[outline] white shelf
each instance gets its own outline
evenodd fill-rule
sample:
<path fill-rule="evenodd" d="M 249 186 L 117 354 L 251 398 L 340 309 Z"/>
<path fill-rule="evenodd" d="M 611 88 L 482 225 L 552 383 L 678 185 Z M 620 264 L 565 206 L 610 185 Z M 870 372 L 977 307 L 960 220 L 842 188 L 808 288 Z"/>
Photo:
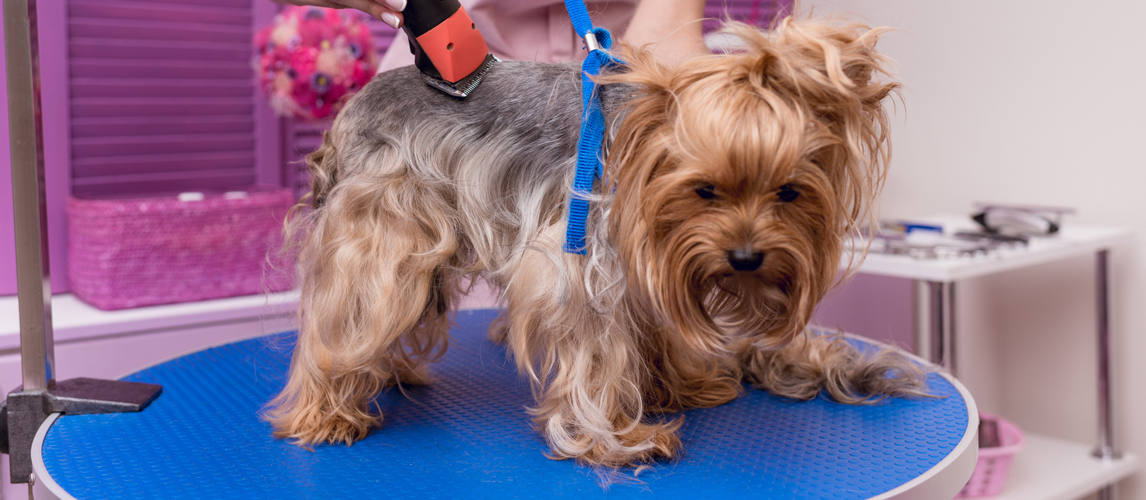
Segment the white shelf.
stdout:
<path fill-rule="evenodd" d="M 185 303 L 144 307 L 114 311 L 103 311 L 81 301 L 72 294 L 59 294 L 52 297 L 52 317 L 55 342 L 128 333 L 264 318 L 277 318 L 294 314 L 298 298 L 297 290 L 271 294 L 261 294 Z M 0 297 L 0 350 L 17 348 L 19 344 L 19 327 L 18 302 L 16 296 Z"/>
<path fill-rule="evenodd" d="M 1082 255 L 1092 255 L 1097 251 L 1131 240 L 1131 231 L 1123 228 L 1091 226 L 1067 224 L 1053 237 L 1033 238 L 1027 247 L 973 258 L 949 259 L 919 259 L 903 255 L 892 255 L 869 253 L 858 268 L 859 272 L 884 276 L 942 282 L 952 282 L 1026 267 Z M 948 234 L 963 230 L 976 230 L 977 226 L 966 216 L 937 215 L 911 219 L 914 221 L 941 225 Z M 845 254 L 845 266 L 848 258 Z"/>
<path fill-rule="evenodd" d="M 52 302 L 54 340 L 58 343 L 102 336 L 167 329 L 178 329 L 190 326 L 260 319 L 272 319 L 295 315 L 300 292 L 296 291 L 243 296 L 194 302 L 143 307 L 113 311 L 103 311 L 83 302 L 71 294 L 53 295 Z M 19 347 L 18 301 L 16 296 L 0 296 L 0 350 L 11 350 Z M 498 307 L 496 294 L 483 283 L 478 283 L 470 295 L 462 298 L 457 306 L 458 310 Z"/>
<path fill-rule="evenodd" d="M 1132 474 L 1138 469 L 1138 458 L 1132 454 L 1126 453 L 1121 459 L 1105 462 L 1092 456 L 1093 445 L 1089 445 L 1035 434 L 1027 434 L 1025 447 L 1015 458 L 1003 491 L 990 499 L 995 500 L 1073 500 L 1083 497 Z"/>

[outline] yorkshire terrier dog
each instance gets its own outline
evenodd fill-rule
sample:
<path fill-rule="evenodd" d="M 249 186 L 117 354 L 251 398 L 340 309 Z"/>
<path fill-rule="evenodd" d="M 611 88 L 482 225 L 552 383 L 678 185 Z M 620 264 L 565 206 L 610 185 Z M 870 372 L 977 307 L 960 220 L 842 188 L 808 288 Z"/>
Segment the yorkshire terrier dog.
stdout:
<path fill-rule="evenodd" d="M 584 256 L 563 251 L 582 106 L 579 68 L 574 65 L 513 62 L 497 63 L 470 98 L 459 100 L 426 86 L 413 66 L 381 74 L 346 104 L 318 150 L 309 156 L 313 190 L 287 228 L 300 246 L 301 278 L 300 330 L 287 385 L 266 410 L 276 435 L 303 444 L 358 441 L 383 422 L 370 403 L 388 385 L 429 383 L 426 365 L 446 351 L 451 309 L 472 278 L 482 278 L 500 291 L 504 309 L 490 335 L 506 343 L 519 369 L 532 383 L 536 403 L 530 411 L 554 458 L 574 458 L 588 464 L 622 468 L 677 454 L 680 419 L 649 418 L 649 414 L 720 405 L 738 396 L 744 381 L 780 396 L 807 400 L 823 393 L 842 403 L 860 404 L 891 396 L 925 396 L 924 373 L 895 352 L 861 353 L 842 340 L 809 335 L 805 328 L 816 304 L 839 279 L 844 238 L 857 230 L 882 184 L 889 147 L 886 102 L 899 86 L 885 78 L 887 62 L 874 48 L 880 32 L 860 25 L 786 20 L 767 33 L 733 22 L 724 29 L 743 43 L 739 49 L 666 68 L 646 50 L 628 47 L 619 52 L 626 64 L 597 78 L 608 128 L 604 172 L 591 201 Z"/>

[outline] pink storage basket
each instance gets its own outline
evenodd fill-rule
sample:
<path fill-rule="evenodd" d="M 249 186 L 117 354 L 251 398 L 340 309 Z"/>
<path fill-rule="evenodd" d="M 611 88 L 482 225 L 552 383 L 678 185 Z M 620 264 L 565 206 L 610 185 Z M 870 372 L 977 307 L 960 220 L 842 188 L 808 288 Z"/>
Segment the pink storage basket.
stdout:
<path fill-rule="evenodd" d="M 161 304 L 186 302 L 291 289 L 292 281 L 288 266 L 266 266 L 268 253 L 276 255 L 283 242 L 282 222 L 293 203 L 293 195 L 289 189 L 273 187 L 246 187 L 235 191 L 174 194 L 143 197 L 72 198 L 68 200 L 69 238 L 68 260 L 72 289 L 76 296 L 100 309 L 111 310 Z"/>
<path fill-rule="evenodd" d="M 979 449 L 977 465 L 969 481 L 955 498 L 970 498 L 989 497 L 999 494 L 1003 488 L 1014 456 L 1023 448 L 1025 441 L 1022 431 L 1014 424 L 1002 418 L 986 412 L 979 412 L 980 420 L 992 420 L 996 422 L 1000 442 L 1000 446 Z"/>

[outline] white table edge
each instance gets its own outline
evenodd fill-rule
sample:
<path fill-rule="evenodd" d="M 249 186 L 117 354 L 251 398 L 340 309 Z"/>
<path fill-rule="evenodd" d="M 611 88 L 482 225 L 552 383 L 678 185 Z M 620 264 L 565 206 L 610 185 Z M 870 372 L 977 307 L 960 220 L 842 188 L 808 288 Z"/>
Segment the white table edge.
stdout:
<path fill-rule="evenodd" d="M 968 414 L 968 422 L 962 438 L 953 450 L 941 461 L 923 474 L 892 490 L 872 498 L 869 500 L 933 500 L 941 498 L 952 498 L 959 493 L 971 477 L 978 462 L 978 436 L 979 416 L 976 402 L 967 388 L 953 376 L 941 370 L 935 372 L 950 382 L 964 399 Z M 935 366 L 908 352 L 907 355 L 928 366 Z"/>
<path fill-rule="evenodd" d="M 78 500 L 61 487 L 51 476 L 47 470 L 43 457 L 42 450 L 44 441 L 48 432 L 55 422 L 62 415 L 58 413 L 53 413 L 42 423 L 35 436 L 31 449 L 34 481 L 31 486 L 32 498 L 39 500 L 49 499 L 68 500 Z"/>

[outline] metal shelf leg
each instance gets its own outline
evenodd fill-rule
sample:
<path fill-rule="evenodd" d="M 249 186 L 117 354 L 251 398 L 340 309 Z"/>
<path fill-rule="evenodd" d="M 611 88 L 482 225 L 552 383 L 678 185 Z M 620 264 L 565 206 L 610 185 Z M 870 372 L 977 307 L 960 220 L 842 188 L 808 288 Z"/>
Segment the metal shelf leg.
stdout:
<path fill-rule="evenodd" d="M 1114 446 L 1114 431 L 1111 389 L 1111 356 L 1110 327 L 1109 250 L 1103 249 L 1096 253 L 1096 305 L 1098 352 L 1098 444 L 1092 455 L 1105 460 L 1119 459 L 1122 455 Z M 1111 485 L 1099 491 L 1098 499 L 1103 500 L 1116 500 L 1115 485 Z"/>
<path fill-rule="evenodd" d="M 916 281 L 916 353 L 924 357 L 936 365 L 944 368 L 954 375 L 956 371 L 956 363 L 955 284 L 935 281 Z"/>

